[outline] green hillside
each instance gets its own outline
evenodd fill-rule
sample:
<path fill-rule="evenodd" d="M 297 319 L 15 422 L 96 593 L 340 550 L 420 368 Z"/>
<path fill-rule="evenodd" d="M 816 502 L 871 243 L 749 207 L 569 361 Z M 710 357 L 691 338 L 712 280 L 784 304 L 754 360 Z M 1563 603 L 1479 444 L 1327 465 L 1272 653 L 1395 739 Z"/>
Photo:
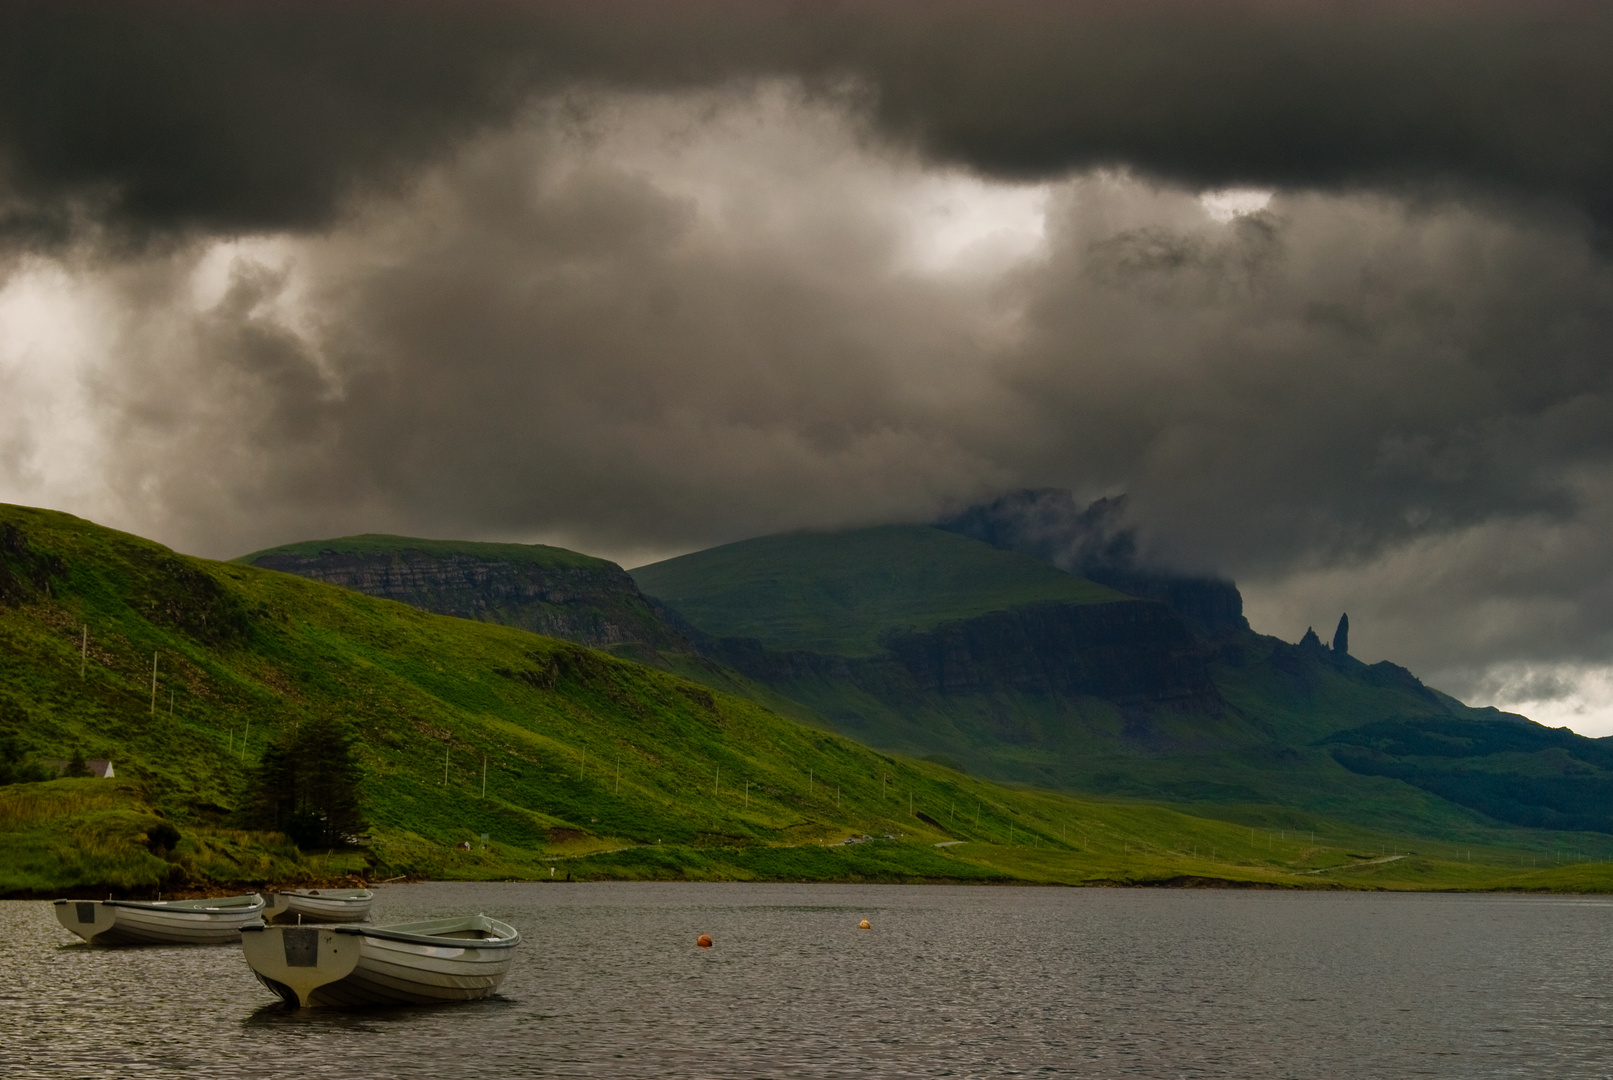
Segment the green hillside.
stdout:
<path fill-rule="evenodd" d="M 976 541 L 925 526 L 893 525 L 836 533 L 798 533 L 747 540 L 638 568 L 630 572 L 645 593 L 662 600 L 707 633 L 720 637 L 753 637 L 775 650 L 802 650 L 846 656 L 866 656 L 878 653 L 888 635 L 928 630 L 942 623 L 1035 603 L 1094 604 L 1127 599 L 1120 593 L 1058 571 L 1030 557 L 996 550 Z"/>
<path fill-rule="evenodd" d="M 1225 619 L 1213 634 L 1177 616 L 1167 604 L 1124 597 L 1036 560 L 936 529 L 893 527 L 832 534 L 804 533 L 728 545 L 633 571 L 642 588 L 690 624 L 685 631 L 706 655 L 825 718 L 842 732 L 881 749 L 957 764 L 984 778 L 1091 795 L 1169 801 L 1199 814 L 1235 816 L 1249 805 L 1279 805 L 1375 828 L 1448 838 L 1484 836 L 1514 826 L 1613 830 L 1613 750 L 1568 732 L 1550 733 L 1524 719 L 1464 706 L 1390 663 L 1367 665 L 1310 637 L 1297 646 L 1251 632 L 1241 618 Z"/>
<path fill-rule="evenodd" d="M 1161 807 L 1004 788 L 932 763 L 902 759 L 785 719 L 757 704 L 598 651 L 506 627 L 440 616 L 282 573 L 179 556 L 160 545 L 49 511 L 0 506 L 0 734 L 39 760 L 86 755 L 115 761 L 117 780 L 63 779 L 0 786 L 0 894 L 205 889 L 278 881 L 409 874 L 464 878 L 642 878 L 1147 882 L 1233 881 L 1299 887 L 1612 887 L 1596 835 L 1516 831 L 1469 850 L 1262 806 L 1247 808 L 1237 823 L 1193 817 Z M 373 841 L 361 852 L 302 852 L 240 817 L 244 778 L 268 739 L 313 716 L 337 717 L 359 733 Z"/>

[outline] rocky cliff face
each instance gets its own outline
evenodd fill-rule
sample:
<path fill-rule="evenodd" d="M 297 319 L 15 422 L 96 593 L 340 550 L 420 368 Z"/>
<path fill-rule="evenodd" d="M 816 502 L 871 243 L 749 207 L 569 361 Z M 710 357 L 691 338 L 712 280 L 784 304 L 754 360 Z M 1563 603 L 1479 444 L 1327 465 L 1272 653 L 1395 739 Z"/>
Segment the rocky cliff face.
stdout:
<path fill-rule="evenodd" d="M 353 553 L 330 549 L 312 553 L 274 551 L 251 558 L 252 565 L 283 571 L 446 615 L 508 625 L 598 648 L 637 643 L 659 649 L 686 650 L 689 644 L 661 620 L 626 572 L 613 563 L 590 559 L 586 565 L 547 565 L 467 552 L 450 554 L 404 548 L 385 552 Z"/>
<path fill-rule="evenodd" d="M 704 654 L 786 694 L 799 683 L 841 682 L 902 712 L 917 698 L 962 699 L 1006 692 L 1055 698 L 1096 697 L 1124 706 L 1170 705 L 1200 711 L 1218 712 L 1223 704 L 1209 673 L 1209 652 L 1165 605 L 1141 601 L 1104 604 L 1037 604 L 948 623 L 928 632 L 892 636 L 880 656 L 847 657 L 768 649 L 753 638 L 713 638 L 682 622 L 680 628 Z"/>
<path fill-rule="evenodd" d="M 1233 582 L 1222 579 L 1099 569 L 1084 576 L 1129 595 L 1162 603 L 1176 613 L 1199 636 L 1209 639 L 1227 638 L 1250 629 L 1243 612 L 1241 594 Z"/>
<path fill-rule="evenodd" d="M 946 695 L 994 692 L 1000 690 L 1099 697 L 1122 704 L 1193 699 L 1212 708 L 1219 699 L 1206 667 L 1206 655 L 1177 617 L 1163 605 L 1154 603 L 1115 603 L 1091 605 L 1045 604 L 992 613 L 941 627 L 930 633 L 907 635 L 890 640 L 889 654 L 920 687 Z"/>

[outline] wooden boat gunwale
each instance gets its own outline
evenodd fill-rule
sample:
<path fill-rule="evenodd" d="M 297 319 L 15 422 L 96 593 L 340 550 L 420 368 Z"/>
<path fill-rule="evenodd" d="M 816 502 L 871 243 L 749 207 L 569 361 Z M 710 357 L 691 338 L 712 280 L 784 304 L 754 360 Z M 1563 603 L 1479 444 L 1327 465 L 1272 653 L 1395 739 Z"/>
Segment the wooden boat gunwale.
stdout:
<path fill-rule="evenodd" d="M 452 948 L 505 949 L 517 947 L 521 941 L 520 933 L 509 925 L 482 915 L 456 919 L 438 920 L 383 926 L 339 926 L 331 928 L 336 934 L 358 935 L 421 945 Z M 485 938 L 447 936 L 455 930 L 496 930 L 500 936 Z M 436 933 L 425 932 L 429 928 L 440 932 Z"/>
<path fill-rule="evenodd" d="M 373 890 L 365 888 L 356 889 L 286 889 L 272 890 L 276 894 L 345 902 L 359 902 L 373 899 L 375 895 Z"/>
<path fill-rule="evenodd" d="M 142 901 L 109 899 L 93 902 L 108 906 L 144 910 L 210 913 L 219 912 L 234 914 L 242 909 L 261 908 L 266 903 L 260 894 L 254 893 L 234 896 L 171 901 Z M 54 904 L 72 903 L 76 901 L 59 899 Z"/>

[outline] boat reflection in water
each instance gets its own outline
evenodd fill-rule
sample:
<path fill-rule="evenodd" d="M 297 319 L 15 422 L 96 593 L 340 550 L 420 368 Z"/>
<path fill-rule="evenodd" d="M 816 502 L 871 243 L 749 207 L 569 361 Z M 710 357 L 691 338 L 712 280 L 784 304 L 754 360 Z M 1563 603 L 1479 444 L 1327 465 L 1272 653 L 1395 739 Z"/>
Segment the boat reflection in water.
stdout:
<path fill-rule="evenodd" d="M 260 982 L 289 1005 L 306 1007 L 429 1004 L 475 1000 L 491 996 L 508 973 L 521 937 L 513 927 L 482 915 L 378 927 L 255 926 L 247 928 L 241 937 L 244 956 Z"/>

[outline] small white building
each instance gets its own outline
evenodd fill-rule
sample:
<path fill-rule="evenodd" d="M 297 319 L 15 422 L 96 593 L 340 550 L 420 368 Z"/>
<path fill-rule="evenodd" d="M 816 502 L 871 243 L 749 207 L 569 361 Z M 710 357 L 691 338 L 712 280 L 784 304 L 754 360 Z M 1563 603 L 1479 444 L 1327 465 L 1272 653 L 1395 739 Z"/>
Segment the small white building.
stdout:
<path fill-rule="evenodd" d="M 115 778 L 115 773 L 112 760 L 107 759 L 91 759 L 85 761 L 85 765 L 90 775 L 95 778 Z M 43 764 L 54 769 L 58 775 L 64 775 L 70 764 L 69 761 L 58 759 L 44 760 Z"/>

